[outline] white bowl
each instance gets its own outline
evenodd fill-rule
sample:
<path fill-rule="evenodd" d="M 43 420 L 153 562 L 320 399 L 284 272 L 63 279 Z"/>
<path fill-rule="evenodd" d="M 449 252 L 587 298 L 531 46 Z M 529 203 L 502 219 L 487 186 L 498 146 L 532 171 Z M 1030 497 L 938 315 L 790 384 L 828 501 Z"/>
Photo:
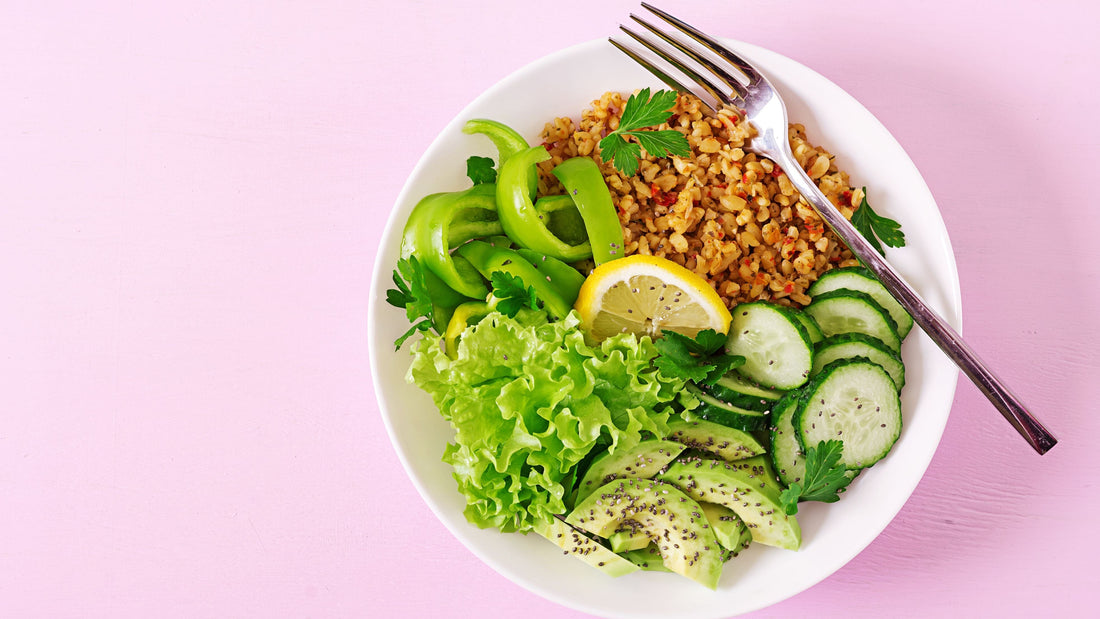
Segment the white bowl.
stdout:
<path fill-rule="evenodd" d="M 547 599 L 581 611 L 603 616 L 707 619 L 749 612 L 789 598 L 829 576 L 860 552 L 887 526 L 913 492 L 937 448 L 952 404 L 958 371 L 917 328 L 903 346 L 907 382 L 902 395 L 904 420 L 903 434 L 890 455 L 853 484 L 838 504 L 803 503 L 798 515 L 803 532 L 803 549 L 795 552 L 755 545 L 727 565 L 714 593 L 684 578 L 665 573 L 637 573 L 615 579 L 605 577 L 535 535 L 506 534 L 477 528 L 463 519 L 464 497 L 458 492 L 449 467 L 440 460 L 445 445 L 454 435 L 427 395 L 403 379 L 409 363 L 408 345 L 396 354 L 392 342 L 409 327 L 402 311 L 385 304 L 385 290 L 390 287 L 404 222 L 417 200 L 428 193 L 465 188 L 464 161 L 469 155 L 496 155 L 487 138 L 462 134 L 461 127 L 469 117 L 493 118 L 508 124 L 536 143 L 544 123 L 558 116 L 576 117 L 606 90 L 629 92 L 642 87 L 663 88 L 653 77 L 602 40 L 568 48 L 529 65 L 498 83 L 457 115 L 431 145 L 409 177 L 389 217 L 376 258 L 369 308 L 369 347 L 375 389 L 390 438 L 414 485 L 437 517 L 472 552 L 506 578 Z M 753 45 L 728 40 L 728 44 L 762 69 L 784 96 L 792 122 L 805 124 L 810 141 L 831 151 L 856 185 L 865 185 L 875 211 L 901 221 L 909 245 L 889 252 L 889 259 L 925 300 L 957 329 L 961 327 L 961 303 L 958 276 L 948 235 L 937 207 L 923 179 L 900 145 L 867 109 L 831 81 L 786 57 Z"/>

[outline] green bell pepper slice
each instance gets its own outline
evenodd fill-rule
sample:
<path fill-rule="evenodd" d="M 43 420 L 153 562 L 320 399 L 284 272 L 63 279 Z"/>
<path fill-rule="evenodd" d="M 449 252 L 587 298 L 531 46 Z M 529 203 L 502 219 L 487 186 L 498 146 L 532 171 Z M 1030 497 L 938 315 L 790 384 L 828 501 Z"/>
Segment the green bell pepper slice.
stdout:
<path fill-rule="evenodd" d="M 526 174 L 540 162 L 550 158 L 550 154 L 541 146 L 536 146 L 516 154 L 503 163 L 498 175 L 497 192 L 498 214 L 506 234 L 521 246 L 567 262 L 575 262 L 591 257 L 591 250 L 588 242 L 577 245 L 571 245 L 555 235 L 548 227 L 532 201 L 527 189 Z"/>
<path fill-rule="evenodd" d="M 567 195 L 552 195 L 539 198 L 535 203 L 535 207 L 543 222 L 554 235 L 571 245 L 579 245 L 589 242 L 583 219 L 572 198 Z"/>
<path fill-rule="evenodd" d="M 597 266 L 614 259 L 623 257 L 624 236 L 617 212 L 600 168 L 592 159 L 585 157 L 576 157 L 565 160 L 551 171 L 562 183 L 566 190 L 566 194 L 572 198 L 583 220 L 594 262 Z"/>
<path fill-rule="evenodd" d="M 424 272 L 427 291 L 432 304 L 432 322 L 433 328 L 438 334 L 442 335 L 449 323 L 456 308 L 462 304 L 468 302 L 470 298 L 456 291 L 445 283 L 429 269 L 425 269 Z"/>
<path fill-rule="evenodd" d="M 459 339 L 468 327 L 477 322 L 492 311 L 487 302 L 471 301 L 460 305 L 456 308 L 443 334 L 444 340 L 444 349 L 447 356 L 454 360 L 457 356 L 457 348 Z"/>
<path fill-rule="evenodd" d="M 514 155 L 530 148 L 528 142 L 516 131 L 503 123 L 493 120 L 477 118 L 468 120 L 463 127 L 463 132 L 467 134 L 482 134 L 489 138 L 497 149 L 498 155 L 498 171 L 502 168 L 504 163 Z M 532 167 L 527 173 L 526 180 L 530 199 L 534 200 L 537 193 L 538 171 Z"/>
<path fill-rule="evenodd" d="M 401 249 L 402 258 L 413 254 L 447 286 L 468 298 L 484 299 L 489 291 L 483 277 L 465 260 L 451 255 L 450 250 L 472 238 L 501 235 L 503 228 L 496 214 L 496 187 L 491 184 L 482 184 L 463 191 L 431 194 L 422 199 L 414 208 L 404 228 Z"/>
<path fill-rule="evenodd" d="M 529 249 L 521 248 L 516 250 L 519 254 L 534 266 L 546 280 L 570 306 L 574 305 L 579 294 L 580 289 L 586 277 L 572 266 L 555 258 L 543 255 Z"/>
<path fill-rule="evenodd" d="M 457 254 L 467 259 L 486 279 L 490 278 L 493 272 L 502 271 L 519 278 L 524 285 L 534 289 L 536 297 L 542 301 L 544 308 L 553 318 L 562 319 L 571 311 L 573 302 L 567 301 L 546 276 L 515 250 L 497 247 L 483 241 L 473 240 L 456 249 Z"/>

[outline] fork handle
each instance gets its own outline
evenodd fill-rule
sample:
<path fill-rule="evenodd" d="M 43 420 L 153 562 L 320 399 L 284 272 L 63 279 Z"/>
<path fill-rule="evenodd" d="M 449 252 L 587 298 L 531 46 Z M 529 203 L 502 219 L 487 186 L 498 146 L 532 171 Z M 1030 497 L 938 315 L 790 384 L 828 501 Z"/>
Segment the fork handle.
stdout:
<path fill-rule="evenodd" d="M 934 311 L 870 244 L 825 196 L 791 156 L 779 156 L 781 169 L 793 171 L 788 176 L 792 183 L 839 237 L 844 241 L 860 261 L 870 269 L 897 300 L 912 315 L 914 321 L 969 378 L 1038 454 L 1044 454 L 1057 443 L 1057 439 L 1031 414 L 1014 394 L 993 373 L 953 328 Z"/>

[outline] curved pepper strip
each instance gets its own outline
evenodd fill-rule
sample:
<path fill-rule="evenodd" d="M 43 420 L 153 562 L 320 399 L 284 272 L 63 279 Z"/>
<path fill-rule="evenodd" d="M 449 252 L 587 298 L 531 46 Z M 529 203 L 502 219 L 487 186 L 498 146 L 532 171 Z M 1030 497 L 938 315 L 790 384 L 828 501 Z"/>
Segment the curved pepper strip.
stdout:
<path fill-rule="evenodd" d="M 562 319 L 571 311 L 573 303 L 566 300 L 543 274 L 520 254 L 514 250 L 494 246 L 482 241 L 473 240 L 456 249 L 456 253 L 467 259 L 485 278 L 490 278 L 493 272 L 502 271 L 519 278 L 524 285 L 534 289 L 536 297 L 542 301 L 544 308 L 553 318 Z"/>
<path fill-rule="evenodd" d="M 472 301 L 461 304 L 455 309 L 453 315 L 448 324 L 444 333 L 444 346 L 447 356 L 454 360 L 457 356 L 458 340 L 462 334 L 470 325 L 475 323 L 492 311 L 487 302 Z"/>
<path fill-rule="evenodd" d="M 449 323 L 456 308 L 471 299 L 466 296 L 452 289 L 430 270 L 425 268 L 424 272 L 427 291 L 432 304 L 432 321 L 433 329 L 439 334 L 443 334 Z"/>
<path fill-rule="evenodd" d="M 566 194 L 572 198 L 583 219 L 594 261 L 597 266 L 623 256 L 624 236 L 617 212 L 602 173 L 597 165 L 592 159 L 585 157 L 575 157 L 564 161 L 553 169 L 553 173 L 562 183 L 566 189 Z"/>
<path fill-rule="evenodd" d="M 448 224 L 446 217 L 441 223 L 446 227 L 447 246 L 453 249 L 471 239 L 497 236 L 505 234 L 496 209 L 495 185 L 483 184 L 467 190 L 474 199 L 468 200 L 460 200 L 455 211 L 450 215 Z"/>
<path fill-rule="evenodd" d="M 481 299 L 486 297 L 489 290 L 483 278 L 466 260 L 453 258 L 450 252 L 452 246 L 478 236 L 490 236 L 500 234 L 503 230 L 499 220 L 494 221 L 486 214 L 496 211 L 495 187 L 491 185 L 478 185 L 464 191 L 432 194 L 425 197 L 415 206 L 405 226 L 401 247 L 401 256 L 414 255 L 447 286 L 468 298 Z"/>
<path fill-rule="evenodd" d="M 516 131 L 510 127 L 497 121 L 479 118 L 468 120 L 464 125 L 463 132 L 467 134 L 482 134 L 486 136 L 492 141 L 498 152 L 498 170 L 502 169 L 504 163 L 514 155 L 530 148 L 528 142 Z M 534 200 L 536 195 L 538 178 L 536 168 L 531 168 L 527 174 L 527 186 L 530 199 Z"/>
<path fill-rule="evenodd" d="M 570 265 L 551 257 L 540 254 L 532 250 L 520 248 L 516 251 L 536 268 L 559 294 L 569 305 L 575 304 L 581 287 L 585 279 L 584 275 Z"/>
<path fill-rule="evenodd" d="M 550 154 L 541 146 L 530 148 L 511 157 L 501 165 L 497 185 L 497 197 L 498 213 L 505 232 L 518 245 L 567 262 L 576 262 L 592 256 L 589 244 L 571 245 L 554 235 L 546 225 L 528 194 L 525 176 L 537 163 L 550 159 Z"/>
<path fill-rule="evenodd" d="M 588 236 L 585 228 L 583 219 L 572 198 L 568 195 L 553 195 L 540 197 L 535 203 L 535 207 L 541 217 L 543 222 L 554 235 L 571 245 L 579 245 L 588 241 Z"/>

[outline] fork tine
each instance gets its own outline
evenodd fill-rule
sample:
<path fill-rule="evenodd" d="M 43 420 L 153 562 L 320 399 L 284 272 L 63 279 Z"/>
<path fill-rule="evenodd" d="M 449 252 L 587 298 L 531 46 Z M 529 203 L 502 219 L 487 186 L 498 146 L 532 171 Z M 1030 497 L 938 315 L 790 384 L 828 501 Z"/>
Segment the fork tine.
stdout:
<path fill-rule="evenodd" d="M 696 83 L 711 96 L 721 102 L 731 106 L 736 105 L 731 97 L 716 86 L 706 78 L 669 55 L 644 37 L 623 26 L 619 26 L 622 30 L 640 44 Z M 683 92 L 692 92 L 688 89 L 678 88 Z"/>
<path fill-rule="evenodd" d="M 680 92 L 694 94 L 691 89 L 683 84 L 675 78 L 671 76 L 646 59 L 629 48 L 610 37 L 608 41 L 614 46 L 651 73 L 664 83 L 673 89 Z M 700 99 L 701 102 L 713 111 L 717 111 L 704 99 Z"/>
<path fill-rule="evenodd" d="M 762 80 L 766 82 L 765 78 L 749 63 L 735 54 L 716 40 L 690 25 L 667 13 L 643 1 L 642 6 L 678 30 L 690 37 L 709 50 L 732 64 L 745 74 L 750 80 L 750 86 Z"/>
<path fill-rule="evenodd" d="M 732 90 L 737 97 L 744 99 L 747 95 L 747 91 L 738 78 L 732 75 L 723 68 L 642 19 L 631 13 L 630 17 L 649 31 L 711 72 L 725 85 Z"/>

